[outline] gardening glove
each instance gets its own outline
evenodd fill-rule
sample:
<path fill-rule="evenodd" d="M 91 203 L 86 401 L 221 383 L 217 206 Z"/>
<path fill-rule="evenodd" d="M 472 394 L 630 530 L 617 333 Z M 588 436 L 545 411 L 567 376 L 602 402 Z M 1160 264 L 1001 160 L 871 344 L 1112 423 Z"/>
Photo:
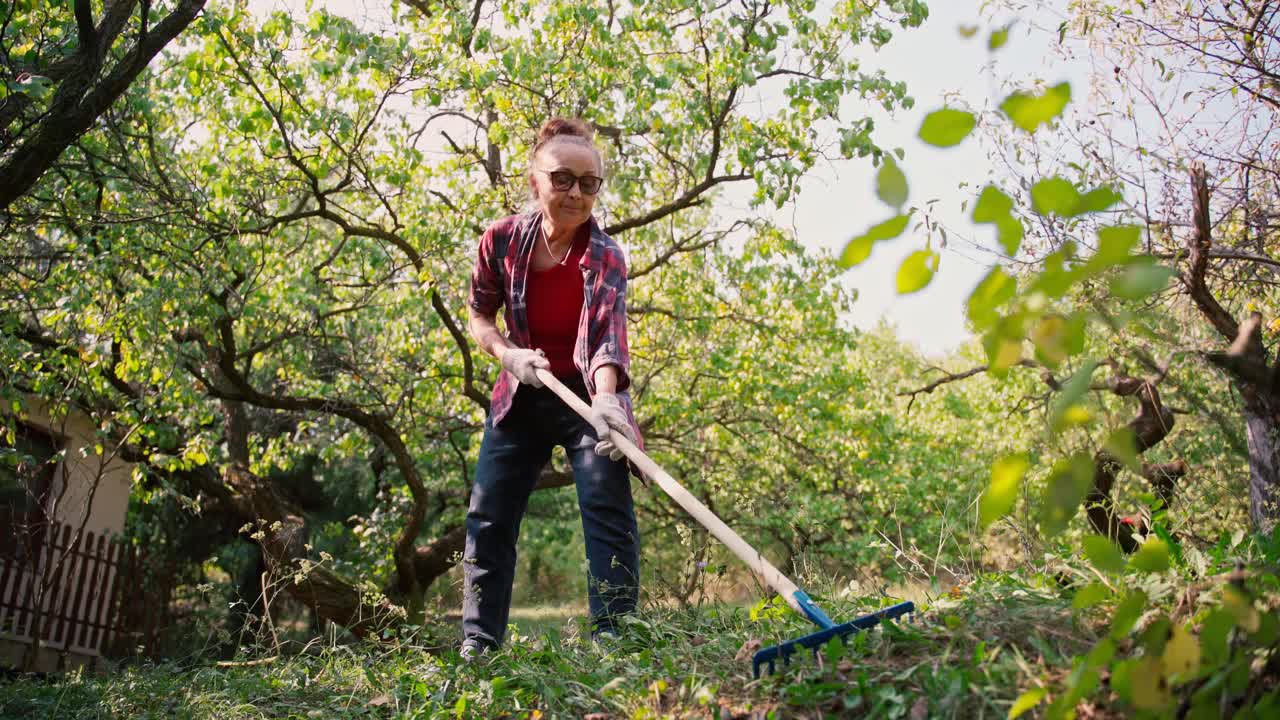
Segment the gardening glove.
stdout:
<path fill-rule="evenodd" d="M 505 350 L 502 355 L 501 362 L 503 367 L 514 375 L 519 382 L 538 388 L 544 387 L 542 381 L 538 379 L 535 369 L 550 369 L 550 365 L 542 350 L 534 350 L 512 347 Z"/>
<path fill-rule="evenodd" d="M 594 396 L 592 401 L 590 422 L 595 430 L 598 440 L 594 450 L 597 455 L 606 456 L 615 461 L 620 460 L 623 456 L 622 451 L 609 439 L 612 432 L 620 433 L 634 444 L 636 439 L 621 401 L 613 393 L 601 393 Z"/>

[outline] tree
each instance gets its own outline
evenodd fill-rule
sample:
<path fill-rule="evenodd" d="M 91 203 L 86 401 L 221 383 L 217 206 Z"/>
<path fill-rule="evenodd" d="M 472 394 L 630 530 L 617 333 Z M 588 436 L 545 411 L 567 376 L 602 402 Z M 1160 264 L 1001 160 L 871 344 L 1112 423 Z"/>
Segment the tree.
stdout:
<path fill-rule="evenodd" d="M 878 157 L 869 121 L 836 123 L 840 101 L 854 95 L 892 107 L 906 100 L 902 86 L 862 71 L 844 53 L 847 42 L 888 42 L 890 21 L 910 27 L 925 17 L 920 3 L 846 4 L 818 23 L 806 3 L 718 5 L 681 1 L 643 7 L 547 2 L 527 25 L 528 9 L 509 2 L 413 12 L 396 32 L 370 32 L 341 17 L 316 12 L 303 23 L 279 13 L 258 24 L 242 10 L 204 14 L 185 46 L 67 155 L 66 170 L 39 183 L 31 196 L 40 213 L 22 228 L 24 245 L 5 277 L 6 354 L 22 387 L 38 392 L 74 378 L 80 402 L 101 409 L 105 427 L 129 416 L 147 421 L 135 457 L 246 523 L 278 572 L 308 567 L 289 590 L 324 616 L 361 632 L 376 629 L 388 614 L 352 580 L 311 558 L 306 514 L 286 504 L 267 473 L 316 454 L 334 470 L 357 470 L 369 515 L 353 522 L 390 543 L 371 549 L 383 590 L 417 616 L 425 589 L 455 562 L 476 436 L 495 368 L 476 359 L 457 322 L 475 238 L 486 221 L 522 206 L 524 162 L 534 128 L 550 113 L 582 114 L 595 124 L 607 147 L 606 229 L 629 246 L 637 324 L 668 311 L 674 323 L 750 324 L 777 295 L 732 285 L 729 242 L 759 242 L 765 255 L 796 252 L 764 220 L 719 225 L 705 210 L 722 185 L 752 182 L 757 202 L 786 202 L 800 176 L 827 152 Z M 638 392 L 683 380 L 706 355 L 701 340 L 686 333 L 675 346 L 657 348 Z M 652 436 L 687 437 L 706 417 L 668 418 L 658 402 L 641 409 Z M 755 265 L 754 281 L 797 288 L 819 274 L 812 266 L 785 273 Z M 752 96 L 781 93 L 788 103 L 762 113 L 751 108 Z M 780 444 L 800 417 L 774 430 Z M 552 470 L 545 484 L 565 483 L 566 475 Z M 329 478 L 325 487 L 337 496 L 342 479 Z M 723 461 L 742 465 L 741 449 Z M 725 316 L 724 304 L 748 308 Z"/>
<path fill-rule="evenodd" d="M 166 15 L 148 0 L 123 0 L 106 4 L 104 15 L 95 23 L 91 0 L 76 0 L 69 9 L 64 3 L 50 6 L 25 0 L 20 0 L 0 6 L 4 66 L 7 75 L 0 109 L 0 212 L 7 212 L 61 156 L 63 152 L 83 134 L 126 92 L 157 54 L 186 29 L 205 5 L 205 0 L 176 0 Z"/>
<path fill-rule="evenodd" d="M 1270 1 L 1234 0 L 1222 3 L 1190 2 L 1075 3 L 1060 25 L 1034 29 L 1057 37 L 1064 55 L 1088 52 L 1094 66 L 1092 103 L 1059 122 L 1051 142 L 1043 135 L 1010 144 L 1003 133 L 991 147 L 1039 212 L 1025 213 L 1027 259 L 1100 252 L 1100 244 L 1086 238 L 1102 223 L 1133 222 L 1141 229 L 1140 247 L 1152 256 L 1178 264 L 1177 289 L 1160 294 L 1158 307 L 1180 320 L 1163 329 L 1159 345 L 1175 364 L 1186 354 L 1221 372 L 1239 395 L 1249 462 L 1249 517 L 1254 530 L 1268 535 L 1280 518 L 1280 475 L 1277 466 L 1275 372 L 1263 317 L 1274 301 L 1276 168 L 1277 97 L 1275 67 L 1280 58 L 1277 15 Z M 1033 176 L 1057 173 L 1072 179 L 1062 187 L 1113 188 L 1126 200 L 1101 217 L 1066 217 L 1038 204 L 1061 188 L 1035 184 Z M 1169 365 L 1131 347 L 1125 352 L 1163 379 Z"/>

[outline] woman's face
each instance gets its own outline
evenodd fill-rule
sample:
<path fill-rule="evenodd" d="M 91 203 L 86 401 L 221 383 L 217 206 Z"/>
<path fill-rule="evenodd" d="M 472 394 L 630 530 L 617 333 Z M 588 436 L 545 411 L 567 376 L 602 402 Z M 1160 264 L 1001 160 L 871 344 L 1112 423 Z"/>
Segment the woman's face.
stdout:
<path fill-rule="evenodd" d="M 557 190 L 553 185 L 550 173 L 559 171 L 571 173 L 575 176 L 603 176 L 597 153 L 591 148 L 580 143 L 552 140 L 535 155 L 530 181 L 534 196 L 545 216 L 549 218 L 554 226 L 564 228 L 577 227 L 589 219 L 597 195 L 582 192 L 581 181 L 575 182 L 568 190 Z"/>

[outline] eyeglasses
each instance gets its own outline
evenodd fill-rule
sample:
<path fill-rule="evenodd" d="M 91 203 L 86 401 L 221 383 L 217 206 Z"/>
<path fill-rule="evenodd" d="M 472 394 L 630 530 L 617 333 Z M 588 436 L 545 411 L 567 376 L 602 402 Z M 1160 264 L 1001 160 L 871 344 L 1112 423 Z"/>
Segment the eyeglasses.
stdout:
<path fill-rule="evenodd" d="M 541 169 L 538 171 L 546 173 L 549 177 L 553 188 L 558 191 L 569 191 L 577 183 L 582 193 L 588 195 L 595 195 L 600 189 L 604 179 L 593 175 L 586 175 L 578 176 L 567 170 L 546 171 Z"/>

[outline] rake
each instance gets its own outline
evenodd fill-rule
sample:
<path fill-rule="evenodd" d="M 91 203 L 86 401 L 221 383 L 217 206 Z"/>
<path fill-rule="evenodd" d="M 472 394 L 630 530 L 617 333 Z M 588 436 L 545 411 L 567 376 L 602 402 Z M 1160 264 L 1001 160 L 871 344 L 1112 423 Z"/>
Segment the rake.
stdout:
<path fill-rule="evenodd" d="M 811 598 L 635 445 L 621 434 L 613 433 L 610 439 L 629 460 L 727 547 L 786 601 L 796 613 L 818 625 L 818 631 L 757 651 L 753 657 L 753 675 L 758 678 L 762 667 L 767 664 L 770 673 L 776 672 L 776 662 L 780 659 L 785 664 L 802 647 L 815 652 L 837 636 L 843 641 L 853 634 L 880 624 L 884 620 L 891 620 L 915 612 L 914 604 L 908 600 L 841 624 L 836 624 Z M 537 377 L 584 419 L 590 419 L 590 407 L 548 371 L 539 369 Z"/>

